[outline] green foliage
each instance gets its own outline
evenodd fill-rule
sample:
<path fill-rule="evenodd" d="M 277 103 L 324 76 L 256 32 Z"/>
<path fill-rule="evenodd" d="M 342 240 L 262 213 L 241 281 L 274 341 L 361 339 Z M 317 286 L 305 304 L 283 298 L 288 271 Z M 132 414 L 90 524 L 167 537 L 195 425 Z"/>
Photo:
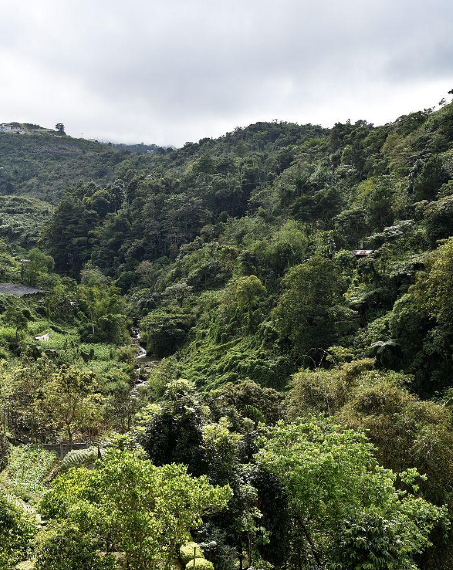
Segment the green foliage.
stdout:
<path fill-rule="evenodd" d="M 121 344 L 125 341 L 127 333 L 126 328 L 126 319 L 124 315 L 124 304 L 118 288 L 108 284 L 108 282 L 99 271 L 95 270 L 84 274 L 86 278 L 78 288 L 78 298 L 81 310 L 79 314 L 82 324 L 80 328 L 82 340 L 89 342 L 108 342 L 116 344 Z"/>
<path fill-rule="evenodd" d="M 204 558 L 203 552 L 199 546 L 194 542 L 189 542 L 181 546 L 179 552 L 179 556 L 183 564 L 187 564 L 195 558 Z"/>
<path fill-rule="evenodd" d="M 430 203 L 425 212 L 427 237 L 434 246 L 438 240 L 451 237 L 453 233 L 452 216 L 453 218 L 453 196 L 450 195 Z"/>
<path fill-rule="evenodd" d="M 243 437 L 239 434 L 230 431 L 231 423 L 225 418 L 221 418 L 218 423 L 211 423 L 203 426 L 203 440 L 204 458 L 207 463 L 210 476 L 212 480 L 219 484 L 224 484 L 231 480 L 233 474 L 237 466 L 236 463 Z"/>
<path fill-rule="evenodd" d="M 99 393 L 95 389 L 93 374 L 89 372 L 84 372 L 74 367 L 61 366 L 59 370 L 52 375 L 50 381 L 46 383 L 42 399 L 40 403 L 50 425 L 54 425 L 58 433 L 62 434 L 71 445 L 75 434 L 81 431 L 87 433 L 96 434 L 100 427 L 102 419 L 102 411 L 99 407 Z"/>
<path fill-rule="evenodd" d="M 132 452 L 111 449 L 107 452 L 102 461 L 97 462 L 94 470 L 74 469 L 56 479 L 51 490 L 43 498 L 41 507 L 43 515 L 58 522 L 64 521 L 75 524 L 86 539 L 109 545 L 116 551 L 124 553 L 127 564 L 139 570 L 146 569 L 161 560 L 166 569 L 189 536 L 189 530 L 200 526 L 202 514 L 218 511 L 225 506 L 231 495 L 230 489 L 210 486 L 205 477 L 195 479 L 188 475 L 186 467 L 174 464 L 157 467 Z M 80 553 L 74 550 L 69 556 L 74 560 Z"/>
<path fill-rule="evenodd" d="M 431 254 L 426 260 L 426 273 L 420 274 L 417 285 L 414 289 L 415 295 L 419 298 L 421 307 L 426 310 L 430 316 L 434 318 L 442 325 L 451 330 L 451 324 L 453 321 L 453 239 L 450 239 L 436 251 Z"/>
<path fill-rule="evenodd" d="M 19 337 L 24 333 L 28 326 L 28 320 L 27 316 L 22 308 L 14 304 L 10 304 L 7 309 L 4 316 L 5 321 L 15 329 L 16 343 L 19 341 Z"/>
<path fill-rule="evenodd" d="M 0 431 L 0 472 L 6 467 L 8 462 L 10 451 L 10 445 L 7 438 L 5 433 L 2 431 Z"/>
<path fill-rule="evenodd" d="M 314 564 L 340 569 L 343 564 L 360 563 L 359 568 L 382 568 L 383 563 L 388 568 L 416 568 L 415 557 L 430 544 L 429 535 L 437 521 L 445 517 L 445 512 L 413 494 L 396 490 L 396 476 L 392 471 L 378 467 L 372 455 L 373 447 L 360 432 L 344 429 L 324 419 L 300 421 L 292 424 L 280 424 L 268 430 L 268 436 L 257 456 L 257 460 L 280 479 L 288 494 L 291 512 L 300 534 L 300 547 L 306 554 L 304 566 L 308 568 Z M 353 539 L 360 523 L 367 548 L 361 549 Z M 337 541 L 341 542 L 341 547 L 337 553 Z"/>
<path fill-rule="evenodd" d="M 106 145 L 82 139 L 75 139 L 68 137 L 55 137 L 53 132 L 48 132 L 44 129 L 33 129 L 25 136 L 12 136 L 6 133 L 0 133 L 0 153 L 2 157 L 2 178 L 0 178 L 0 189 L 2 194 L 28 194 L 45 201 L 56 202 L 67 187 L 81 180 L 87 181 L 94 180 L 104 181 L 116 177 L 112 170 L 126 158 L 126 154 Z"/>
<path fill-rule="evenodd" d="M 213 563 L 203 558 L 198 558 L 198 557 L 189 562 L 185 565 L 185 569 L 190 570 L 192 567 L 196 570 L 214 570 L 214 566 Z"/>
<path fill-rule="evenodd" d="M 0 490 L 0 570 L 14 570 L 18 562 L 22 561 L 26 558 L 31 539 L 36 531 L 36 524 L 28 517 L 16 507 L 8 502 Z"/>
<path fill-rule="evenodd" d="M 411 173 L 413 182 L 412 190 L 414 195 L 415 200 L 430 200 L 434 199 L 436 193 L 442 185 L 443 183 L 447 181 L 447 175 L 443 167 L 442 161 L 439 156 L 432 156 L 424 163 L 417 163 Z"/>
<path fill-rule="evenodd" d="M 50 479 L 57 462 L 57 458 L 55 454 L 37 446 L 27 445 L 22 446 L 12 447 L 7 467 L 6 476 L 9 484 L 16 494 L 27 500 L 36 500 L 43 495 L 46 489 L 46 485 Z"/>
<path fill-rule="evenodd" d="M 294 376 L 287 398 L 288 415 L 292 418 L 322 412 L 335 417 L 339 422 L 356 430 L 364 430 L 376 448 L 375 454 L 380 463 L 396 471 L 414 467 L 429 478 L 419 484 L 424 496 L 437 504 L 449 503 L 452 499 L 450 492 L 453 481 L 451 475 L 453 456 L 451 452 L 453 433 L 450 427 L 451 416 L 449 410 L 437 403 L 419 400 L 405 388 L 411 379 L 399 373 L 375 370 L 371 359 L 344 364 L 330 370 L 319 369 L 315 371 L 303 370 Z"/>
<path fill-rule="evenodd" d="M 171 501 L 188 482 L 161 487 L 168 495 L 157 496 L 160 474 L 181 461 L 192 475 L 205 475 L 212 484 L 230 485 L 234 494 L 225 512 L 207 515 L 199 529 L 189 529 L 219 570 L 239 567 L 239 552 L 246 566 L 267 568 L 415 568 L 446 570 L 452 567 L 453 540 L 440 514 L 424 500 L 453 509 L 450 388 L 453 371 L 451 208 L 453 165 L 453 104 L 410 114 L 378 128 L 364 121 L 337 123 L 332 129 L 283 123 L 258 123 L 216 139 L 207 138 L 168 152 L 153 148 L 116 149 L 27 125 L 23 137 L 0 136 L 0 186 L 6 194 L 0 201 L 0 231 L 13 245 L 0 243 L 0 278 L 12 292 L 26 291 L 17 281 L 44 289 L 40 297 L 0 297 L 0 405 L 2 428 L 14 442 L 92 441 L 125 453 L 90 471 L 70 468 L 92 462 L 98 449 L 70 453 L 61 464 L 66 487 L 51 493 L 45 507 L 52 518 L 37 545 L 42 567 L 157 566 L 165 567 L 189 534 L 169 546 L 161 530 L 180 508 Z M 137 345 L 128 338 L 131 325 L 139 326 L 149 357 L 135 361 Z M 275 426 L 277 422 L 323 412 L 347 429 L 322 420 Z M 413 466 L 424 475 L 415 491 L 409 479 Z M 38 250 L 34 247 L 43 221 L 45 226 Z M 158 468 L 146 461 L 138 441 Z M 265 426 L 274 426 L 260 445 Z M 15 488 L 4 472 L 8 492 Z M 59 180 L 51 173 L 57 159 Z M 37 495 L 48 484 L 42 476 Z M 441 399 L 442 405 L 416 397 Z M 36 201 L 30 194 L 57 204 Z M 171 504 L 171 515 L 160 507 Z"/>
<path fill-rule="evenodd" d="M 164 396 L 164 400 L 159 409 L 151 418 L 141 439 L 141 444 L 154 464 L 159 465 L 170 463 L 183 463 L 187 465 L 191 473 L 198 475 L 204 471 L 204 459 L 202 447 L 203 433 L 202 428 L 204 412 L 198 397 L 195 392 L 195 388 L 190 382 L 183 380 L 178 380 L 169 383 Z"/>
<path fill-rule="evenodd" d="M 84 534 L 75 523 L 63 521 L 53 522 L 40 533 L 35 542 L 35 570 L 42 570 L 76 570 L 113 570 L 118 567 L 113 555 L 101 555 L 98 551 L 99 544 L 93 539 Z"/>
<path fill-rule="evenodd" d="M 306 262 L 291 269 L 283 280 L 283 290 L 273 314 L 277 328 L 282 338 L 287 338 L 291 341 L 293 350 L 300 358 L 318 359 L 321 351 L 337 340 L 341 322 L 348 319 L 348 313 L 341 308 L 342 294 L 346 291 L 340 275 L 333 261 L 320 257 L 314 257 Z"/>
<path fill-rule="evenodd" d="M 282 416 L 283 394 L 271 388 L 264 388 L 254 382 L 248 380 L 245 380 L 234 383 L 228 383 L 217 389 L 207 393 L 205 397 L 215 418 L 218 420 L 223 417 L 228 417 L 232 424 L 238 429 L 242 420 L 246 418 L 254 419 L 259 416 L 259 421 L 268 424 L 275 424 Z"/>
<path fill-rule="evenodd" d="M 53 212 L 53 208 L 51 204 L 30 197 L 14 196 L 0 196 L 0 238 L 6 240 L 10 243 L 27 249 L 36 245 L 39 239 L 42 226 L 48 221 Z"/>
<path fill-rule="evenodd" d="M 182 345 L 192 324 L 192 319 L 191 315 L 180 311 L 168 311 L 158 310 L 150 313 L 142 319 L 141 324 L 143 339 L 146 344 L 147 349 L 153 356 L 160 357 L 164 357 L 173 354 L 178 347 Z"/>
<path fill-rule="evenodd" d="M 74 467 L 78 467 L 87 466 L 95 462 L 99 457 L 99 449 L 96 447 L 90 447 L 85 449 L 73 450 L 66 454 L 64 458 L 61 461 L 59 468 L 60 471 L 64 471 Z"/>
<path fill-rule="evenodd" d="M 293 220 L 288 220 L 281 228 L 273 234 L 270 241 L 257 241 L 251 248 L 253 253 L 259 258 L 262 263 L 270 266 L 277 274 L 281 274 L 284 270 L 289 268 L 302 262 L 308 251 L 308 240 L 306 231 L 304 231 L 304 227 Z"/>

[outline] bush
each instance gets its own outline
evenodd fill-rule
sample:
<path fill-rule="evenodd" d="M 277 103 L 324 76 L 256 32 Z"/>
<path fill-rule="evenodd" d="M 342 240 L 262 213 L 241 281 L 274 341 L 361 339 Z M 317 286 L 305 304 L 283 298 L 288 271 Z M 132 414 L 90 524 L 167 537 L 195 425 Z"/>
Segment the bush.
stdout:
<path fill-rule="evenodd" d="M 60 464 L 60 471 L 65 471 L 73 467 L 77 468 L 83 466 L 87 466 L 94 463 L 98 459 L 99 451 L 97 447 L 92 446 L 86 449 L 82 449 L 74 450 L 70 451 L 62 460 Z"/>
<path fill-rule="evenodd" d="M 214 570 L 214 566 L 213 566 L 212 562 L 209 561 L 203 558 L 196 558 L 194 559 L 193 559 L 188 563 L 185 565 L 186 570 Z"/>
<path fill-rule="evenodd" d="M 195 550 L 195 558 L 203 558 L 203 552 L 198 545 L 194 542 L 190 542 L 185 545 L 181 546 L 180 551 L 180 558 L 182 562 L 186 565 L 191 561 L 193 561 L 194 557 L 194 548 Z"/>
<path fill-rule="evenodd" d="M 0 494 L 0 570 L 13 570 L 16 564 L 25 558 L 30 541 L 35 531 L 35 528 L 31 520 L 27 517 L 16 507 L 8 503 L 5 497 Z"/>
<path fill-rule="evenodd" d="M 9 451 L 9 443 L 5 434 L 4 433 L 0 433 L 0 471 L 2 471 L 6 466 L 8 461 Z"/>
<path fill-rule="evenodd" d="M 102 556 L 98 551 L 98 546 L 92 539 L 81 533 L 77 525 L 65 522 L 53 523 L 39 534 L 36 541 L 36 555 L 35 570 L 112 570 L 118 567 L 112 555 Z"/>
<path fill-rule="evenodd" d="M 158 357 L 163 357 L 171 355 L 182 345 L 186 338 L 188 332 L 192 325 L 192 319 L 190 315 L 182 312 L 172 312 L 156 311 L 148 314 L 141 322 L 141 328 L 146 346 L 151 355 Z"/>
<path fill-rule="evenodd" d="M 431 202 L 427 208 L 425 213 L 426 221 L 426 226 L 427 236 L 431 244 L 435 245 L 437 240 L 449 237 L 453 235 L 453 196 L 447 196 L 434 202 Z"/>

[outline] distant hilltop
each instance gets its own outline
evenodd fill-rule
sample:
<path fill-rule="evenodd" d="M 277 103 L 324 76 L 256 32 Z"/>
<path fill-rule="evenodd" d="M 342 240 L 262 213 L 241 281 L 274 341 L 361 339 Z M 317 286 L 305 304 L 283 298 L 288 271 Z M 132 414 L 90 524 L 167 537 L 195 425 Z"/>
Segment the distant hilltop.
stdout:
<path fill-rule="evenodd" d="M 11 122 L 7 123 L 0 123 L 0 133 L 37 135 L 44 134 L 57 136 L 66 135 L 65 128 L 63 123 L 57 123 L 54 129 L 45 128 L 39 125 L 28 123 Z M 169 145 L 164 147 L 154 144 L 139 143 L 135 144 L 115 143 L 100 139 L 85 138 L 86 141 L 110 146 L 119 150 L 131 152 L 139 154 L 156 154 L 161 155 L 174 151 L 176 147 Z"/>

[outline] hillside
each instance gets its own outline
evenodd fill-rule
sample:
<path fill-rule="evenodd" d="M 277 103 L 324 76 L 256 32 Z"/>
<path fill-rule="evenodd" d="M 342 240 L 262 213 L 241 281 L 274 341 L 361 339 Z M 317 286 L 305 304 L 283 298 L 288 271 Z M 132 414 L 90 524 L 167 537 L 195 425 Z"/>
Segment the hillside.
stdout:
<path fill-rule="evenodd" d="M 437 240 L 451 237 L 449 210 L 453 170 L 452 131 L 452 105 L 435 112 L 426 111 L 399 118 L 395 123 L 376 128 L 365 122 L 337 125 L 329 131 L 311 126 L 299 127 L 288 124 L 256 124 L 216 140 L 206 139 L 154 160 L 152 169 L 142 168 L 130 171 L 123 182 L 101 189 L 95 186 L 80 186 L 62 200 L 47 233 L 47 244 L 58 270 L 75 276 L 88 260 L 117 281 L 122 290 L 158 315 L 175 301 L 169 291 L 174 291 L 189 321 L 199 323 L 186 338 L 188 366 L 198 380 L 194 365 L 206 345 L 206 355 L 222 351 L 221 361 L 196 364 L 202 377 L 232 379 L 243 374 L 261 382 L 282 386 L 295 366 L 314 358 L 317 363 L 331 344 L 341 343 L 358 356 L 370 354 L 382 343 L 381 352 L 403 351 L 407 341 L 389 329 L 393 306 L 403 298 L 423 263 L 424 255 L 436 247 Z M 335 293 L 327 289 L 323 315 L 299 318 L 320 319 L 320 329 L 313 328 L 306 339 L 297 340 L 291 327 L 277 316 L 287 288 L 296 287 L 296 268 L 307 259 L 307 272 L 327 271 L 341 288 Z M 257 317 L 247 336 L 254 347 L 244 342 L 244 323 L 235 323 L 232 315 L 225 314 L 225 299 L 234 299 L 238 279 L 252 288 L 252 275 L 257 289 L 249 293 L 258 305 L 247 308 Z M 411 354 L 397 363 L 414 373 L 423 390 L 431 393 L 448 380 L 449 372 L 440 373 L 444 379 L 429 386 L 437 357 L 422 357 L 422 345 L 416 360 L 424 363 L 415 369 Z M 217 341 L 205 336 L 199 338 L 201 322 L 212 332 L 214 326 L 223 329 Z M 270 339 L 280 338 L 264 349 L 264 326 Z M 337 306 L 341 327 L 328 316 Z M 352 250 L 367 248 L 370 256 L 352 255 Z M 267 379 L 262 376 L 259 353 L 262 357 Z M 198 348 L 195 354 L 189 348 L 192 339 Z M 326 338 L 320 343 L 321 330 Z"/>
<path fill-rule="evenodd" d="M 30 159 L 36 176 L 26 178 L 26 195 L 1 197 L 0 258 L 4 288 L 14 293 L 0 296 L 0 402 L 4 429 L 0 433 L 0 513 L 8 522 L 8 570 L 25 559 L 38 570 L 80 567 L 116 570 L 178 567 L 224 570 L 247 567 L 263 570 L 379 569 L 450 570 L 453 564 L 453 356 L 453 103 L 400 117 L 395 122 L 377 127 L 365 121 L 338 123 L 331 129 L 283 122 L 257 123 L 214 139 L 208 138 L 165 153 L 128 153 L 64 136 L 0 134 L 19 177 L 25 177 Z M 26 284 L 29 296 L 16 296 L 10 282 Z M 37 156 L 50 150 L 46 169 L 39 170 Z M 54 208 L 29 196 L 49 197 Z M 61 450 L 81 446 L 64 457 Z"/>
<path fill-rule="evenodd" d="M 40 237 L 43 226 L 49 221 L 54 207 L 49 203 L 25 196 L 4 196 L 0 195 L 0 238 L 5 240 L 12 245 L 21 247 L 28 249 L 36 245 Z"/>
<path fill-rule="evenodd" d="M 130 159 L 130 152 L 118 149 L 113 146 L 83 139 L 77 139 L 35 126 L 22 134 L 7 132 L 0 132 L 0 195 L 26 195 L 55 204 L 66 189 L 80 181 L 88 182 L 92 180 L 98 183 L 104 183 L 114 180 L 121 168 L 121 163 Z"/>

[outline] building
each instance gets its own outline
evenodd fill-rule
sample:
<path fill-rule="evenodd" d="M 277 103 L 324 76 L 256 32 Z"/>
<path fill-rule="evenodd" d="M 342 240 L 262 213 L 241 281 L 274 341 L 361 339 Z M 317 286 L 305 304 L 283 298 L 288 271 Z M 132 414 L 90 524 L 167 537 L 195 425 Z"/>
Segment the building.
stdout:
<path fill-rule="evenodd" d="M 352 253 L 356 258 L 363 258 L 368 256 L 374 253 L 374 250 L 366 249 L 359 249 L 357 250 L 353 250 Z"/>
<path fill-rule="evenodd" d="M 18 123 L 12 122 L 14 123 L 4 123 L 0 124 L 0 132 L 10 133 L 23 134 L 25 133 L 25 131 L 19 123 Z"/>

